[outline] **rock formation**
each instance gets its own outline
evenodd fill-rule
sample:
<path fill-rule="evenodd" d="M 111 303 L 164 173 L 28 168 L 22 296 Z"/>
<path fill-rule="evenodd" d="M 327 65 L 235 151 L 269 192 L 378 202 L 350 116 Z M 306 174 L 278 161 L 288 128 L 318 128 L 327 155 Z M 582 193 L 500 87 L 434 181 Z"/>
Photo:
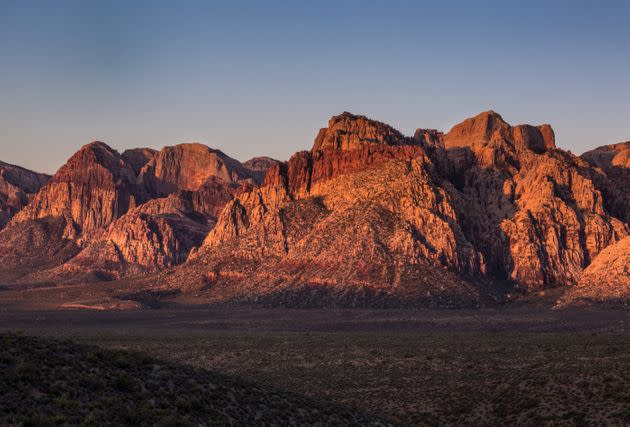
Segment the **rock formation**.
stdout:
<path fill-rule="evenodd" d="M 254 174 L 264 171 L 264 164 L 257 164 L 258 170 L 252 171 L 219 151 L 197 144 L 184 144 L 157 151 L 145 148 L 128 150 L 121 155 L 103 143 L 95 142 L 85 146 L 67 162 L 0 236 L 0 246 L 9 249 L 0 258 L 8 268 L 30 267 L 21 281 L 66 281 L 96 279 L 108 279 L 162 269 L 184 262 L 192 248 L 199 245 L 216 220 L 217 215 L 241 185 L 254 185 Z"/>
<path fill-rule="evenodd" d="M 0 233 L 0 262 L 22 272 L 21 283 L 108 280 L 136 276 L 134 285 L 193 291 L 211 301 L 242 300 L 291 305 L 332 304 L 353 305 L 475 305 L 515 288 L 528 293 L 551 287 L 566 287 L 577 295 L 621 295 L 627 286 L 630 208 L 629 143 L 597 148 L 578 157 L 557 147 L 551 126 L 510 125 L 492 110 L 465 120 L 446 133 L 422 128 L 409 138 L 384 123 L 346 112 L 331 118 L 326 128 L 320 130 L 310 151 L 297 152 L 286 163 L 258 157 L 243 164 L 202 144 L 184 144 L 159 150 L 135 149 L 119 154 L 102 143 L 90 143 L 73 156 Z"/>
<path fill-rule="evenodd" d="M 69 223 L 68 228 L 69 234 L 63 237 L 73 239 L 105 227 L 136 205 L 137 200 L 143 200 L 145 196 L 135 183 L 136 177 L 133 170 L 117 152 L 101 142 L 94 142 L 84 146 L 75 154 L 68 161 L 37 194 L 25 209 L 15 216 L 13 223 L 38 220 L 39 219 L 64 217 Z"/>
<path fill-rule="evenodd" d="M 2 229 L 16 213 L 20 211 L 50 178 L 50 176 L 30 171 L 20 167 L 0 162 L 0 229 Z"/>
<path fill-rule="evenodd" d="M 223 211 L 216 226 L 191 258 L 210 271 L 204 280 L 219 288 L 246 286 L 242 293 L 275 292 L 306 286 L 341 287 L 417 297 L 428 294 L 451 301 L 470 296 L 470 284 L 483 279 L 514 283 L 526 291 L 578 283 L 581 273 L 603 249 L 630 234 L 624 218 L 607 211 L 602 192 L 613 182 L 577 157 L 556 148 L 554 133 L 550 126 L 510 125 L 492 110 L 462 122 L 446 134 L 420 128 L 411 139 L 382 123 L 348 113 L 331 118 L 328 128 L 319 131 L 312 151 L 296 153 L 289 161 L 270 169 L 263 185 L 237 196 Z M 440 287 L 436 290 L 424 277 L 441 277 Z M 451 273 L 470 278 L 466 284 Z"/>
<path fill-rule="evenodd" d="M 229 184 L 241 182 L 248 179 L 253 179 L 253 174 L 237 160 L 231 158 L 218 150 L 214 150 L 202 144 L 194 143 L 164 148 L 154 155 L 139 172 L 139 182 L 155 197 L 163 197 L 181 190 L 197 190 L 211 177 L 220 179 L 224 182 Z"/>
<path fill-rule="evenodd" d="M 497 114 L 491 111 L 467 120 L 456 126 L 443 137 L 443 147 L 433 153 L 437 165 L 441 165 L 442 184 L 452 197 L 466 237 L 487 261 L 489 273 L 495 277 L 511 280 L 529 289 L 541 288 L 576 283 L 582 271 L 601 250 L 628 234 L 628 227 L 621 218 L 616 218 L 606 211 L 599 180 L 593 179 L 594 171 L 578 158 L 555 147 L 553 132 L 548 125 L 535 127 L 526 125 L 510 126 Z M 610 180 L 603 176 L 601 180 L 610 185 Z"/>
<path fill-rule="evenodd" d="M 630 298 L 630 235 L 604 249 L 582 273 L 578 286 L 571 288 L 561 300 L 561 304 L 585 302 L 615 303 L 620 302 L 628 302 Z"/>

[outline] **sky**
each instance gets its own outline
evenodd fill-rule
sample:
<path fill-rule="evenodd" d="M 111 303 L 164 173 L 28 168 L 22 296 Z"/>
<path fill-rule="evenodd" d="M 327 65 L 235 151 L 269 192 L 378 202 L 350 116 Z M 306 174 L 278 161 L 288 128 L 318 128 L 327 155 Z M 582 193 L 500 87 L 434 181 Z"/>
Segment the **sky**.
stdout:
<path fill-rule="evenodd" d="M 160 147 L 197 140 L 241 160 L 265 154 L 285 161 L 296 151 L 310 149 L 317 131 L 333 115 L 348 111 L 386 122 L 410 136 L 418 127 L 447 130 L 455 124 L 482 111 L 495 110 L 509 123 L 552 124 L 560 147 L 579 153 L 598 146 L 630 139 L 630 1 L 410 1 L 394 0 L 278 1 L 63 1 L 0 0 L 0 160 L 51 174 L 83 144 L 100 139 L 119 151 L 134 147 Z"/>

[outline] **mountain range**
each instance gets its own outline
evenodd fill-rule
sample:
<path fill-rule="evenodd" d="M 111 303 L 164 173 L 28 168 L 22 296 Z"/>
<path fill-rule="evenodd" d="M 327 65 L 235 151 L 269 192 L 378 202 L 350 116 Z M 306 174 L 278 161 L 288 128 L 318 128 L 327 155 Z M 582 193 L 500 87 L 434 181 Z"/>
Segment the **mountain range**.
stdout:
<path fill-rule="evenodd" d="M 105 282 L 109 289 L 142 292 L 178 293 L 201 303 L 248 302 L 295 306 L 471 306 L 504 300 L 514 295 L 538 295 L 549 289 L 561 290 L 560 305 L 587 302 L 620 302 L 630 300 L 630 142 L 603 146 L 577 156 L 556 146 L 552 126 L 510 125 L 492 110 L 457 123 L 448 133 L 423 128 L 408 137 L 386 124 L 346 112 L 331 118 L 326 128 L 319 130 L 311 150 L 297 152 L 285 163 L 262 156 L 243 163 L 203 144 L 183 144 L 156 150 L 141 148 L 118 152 L 100 141 L 84 145 L 52 177 L 0 162 L 0 287 L 4 292 L 70 286 L 97 289 Z"/>

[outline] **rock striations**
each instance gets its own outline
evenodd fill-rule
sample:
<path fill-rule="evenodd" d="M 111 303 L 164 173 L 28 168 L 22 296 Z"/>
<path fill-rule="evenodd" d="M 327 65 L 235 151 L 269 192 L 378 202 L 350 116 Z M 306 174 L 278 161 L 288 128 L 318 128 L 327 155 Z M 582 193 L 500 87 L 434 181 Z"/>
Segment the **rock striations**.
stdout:
<path fill-rule="evenodd" d="M 207 301 L 235 300 L 300 306 L 311 305 L 475 305 L 517 288 L 526 293 L 552 287 L 568 287 L 583 299 L 620 298 L 630 286 L 628 267 L 630 204 L 627 143 L 601 147 L 578 157 L 557 147 L 551 126 L 510 125 L 492 110 L 463 121 L 448 132 L 420 128 L 409 138 L 386 124 L 346 112 L 331 118 L 326 128 L 320 130 L 310 151 L 297 152 L 286 163 L 258 157 L 243 164 L 201 144 L 184 144 L 155 151 L 147 149 L 128 150 L 121 155 L 100 142 L 85 146 L 43 187 L 0 234 L 0 249 L 11 251 L 0 260 L 22 272 L 17 280 L 23 283 L 107 280 L 133 277 L 133 286 L 192 292 Z M 45 261 L 38 264 L 26 255 L 28 247 L 35 248 Z"/>

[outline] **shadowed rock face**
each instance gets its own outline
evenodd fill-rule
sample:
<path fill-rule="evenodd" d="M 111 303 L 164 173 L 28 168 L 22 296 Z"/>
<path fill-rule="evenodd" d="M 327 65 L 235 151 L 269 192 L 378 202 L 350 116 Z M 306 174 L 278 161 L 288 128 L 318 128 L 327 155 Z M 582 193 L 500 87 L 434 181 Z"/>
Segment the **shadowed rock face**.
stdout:
<path fill-rule="evenodd" d="M 0 162 L 0 229 L 2 229 L 16 213 L 20 211 L 30 200 L 35 193 L 50 179 L 50 176 L 38 173 L 16 166 Z"/>
<path fill-rule="evenodd" d="M 456 126 L 444 136 L 444 148 L 433 153 L 437 164 L 443 165 L 440 172 L 445 179 L 444 186 L 453 198 L 455 209 L 460 215 L 461 225 L 468 240 L 485 256 L 491 276 L 512 280 L 530 289 L 577 283 L 581 272 L 602 249 L 628 234 L 628 225 L 605 210 L 601 188 L 611 183 L 607 177 L 597 176 L 595 171 L 577 157 L 555 148 L 552 130 L 546 125 L 536 127 L 525 125 L 512 127 L 497 114 L 491 111 L 467 120 Z"/>
<path fill-rule="evenodd" d="M 130 165 L 136 175 L 140 172 L 140 171 L 158 152 L 155 150 L 148 148 L 137 148 L 124 151 L 122 154 L 123 159 Z"/>
<path fill-rule="evenodd" d="M 581 157 L 586 160 L 609 172 L 615 168 L 626 169 L 630 169 L 630 141 L 626 142 L 603 146 L 597 148 L 593 150 L 585 152 Z"/>
<path fill-rule="evenodd" d="M 563 303 L 573 303 L 583 301 L 618 302 L 630 300 L 630 235 L 604 249 L 582 273 L 577 287 L 571 288 L 565 297 Z"/>

